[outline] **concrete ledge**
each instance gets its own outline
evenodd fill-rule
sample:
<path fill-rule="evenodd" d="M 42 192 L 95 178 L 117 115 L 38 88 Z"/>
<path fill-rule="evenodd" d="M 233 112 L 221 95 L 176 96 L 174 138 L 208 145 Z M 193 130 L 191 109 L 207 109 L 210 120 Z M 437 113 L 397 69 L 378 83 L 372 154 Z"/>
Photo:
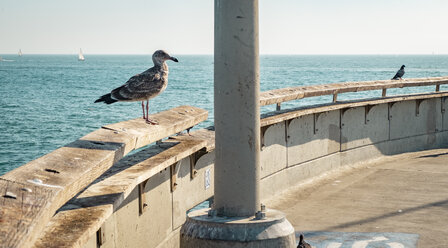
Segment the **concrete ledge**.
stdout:
<path fill-rule="evenodd" d="M 287 221 L 283 213 L 279 211 L 269 209 L 266 213 L 266 218 L 261 220 L 257 220 L 253 217 L 245 218 L 237 217 L 232 218 L 215 216 L 212 217 L 207 214 L 209 209 L 202 209 L 189 213 L 186 221 L 181 230 L 181 247 L 250 247 L 295 247 L 296 244 L 295 239 L 294 229 L 291 224 Z"/>

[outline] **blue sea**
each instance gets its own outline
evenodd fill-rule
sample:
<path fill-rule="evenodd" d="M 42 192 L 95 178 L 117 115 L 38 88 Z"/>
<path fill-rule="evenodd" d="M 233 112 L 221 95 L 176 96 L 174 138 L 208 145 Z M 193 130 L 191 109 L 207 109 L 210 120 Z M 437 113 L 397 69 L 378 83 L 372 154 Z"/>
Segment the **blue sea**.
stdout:
<path fill-rule="evenodd" d="M 139 102 L 127 103 L 117 103 L 110 105 L 92 103 L 100 96 L 125 83 L 130 76 L 141 72 L 152 66 L 151 56 L 135 55 L 86 55 L 85 61 L 79 62 L 76 55 L 25 55 L 21 57 L 14 55 L 0 55 L 3 59 L 0 63 L 0 175 L 54 150 L 106 124 L 118 122 L 141 116 L 141 106 Z M 340 82 L 390 79 L 403 63 L 406 67 L 405 78 L 448 76 L 448 55 L 393 56 L 379 55 L 354 56 L 298 55 L 265 55 L 260 57 L 260 79 L 262 91 L 279 88 Z M 198 127 L 205 127 L 213 125 L 213 56 L 177 55 L 179 63 L 168 62 L 170 68 L 169 85 L 164 93 L 150 101 L 150 112 L 154 113 L 182 105 L 192 105 L 209 110 L 209 119 Z M 331 100 L 331 96 L 303 99 L 282 105 L 282 108 L 327 102 Z M 354 98 L 380 96 L 381 92 L 373 91 L 339 96 L 338 100 Z M 411 88 L 399 89 L 387 92 L 395 94 L 434 90 L 433 88 Z M 273 111 L 274 106 L 262 107 L 262 112 Z"/>

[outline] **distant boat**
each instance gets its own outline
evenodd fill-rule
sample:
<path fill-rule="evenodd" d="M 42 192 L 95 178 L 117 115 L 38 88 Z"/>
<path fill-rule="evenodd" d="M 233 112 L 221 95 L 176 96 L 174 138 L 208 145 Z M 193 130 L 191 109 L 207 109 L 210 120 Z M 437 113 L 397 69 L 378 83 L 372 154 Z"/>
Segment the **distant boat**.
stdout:
<path fill-rule="evenodd" d="M 15 60 L 3 59 L 0 55 L 0 62 L 12 62 Z"/>
<path fill-rule="evenodd" d="M 18 55 L 20 58 L 23 54 L 21 50 L 22 49 L 19 49 L 18 54 Z"/>
<path fill-rule="evenodd" d="M 78 61 L 84 61 L 85 59 L 83 55 L 81 48 L 78 55 Z"/>

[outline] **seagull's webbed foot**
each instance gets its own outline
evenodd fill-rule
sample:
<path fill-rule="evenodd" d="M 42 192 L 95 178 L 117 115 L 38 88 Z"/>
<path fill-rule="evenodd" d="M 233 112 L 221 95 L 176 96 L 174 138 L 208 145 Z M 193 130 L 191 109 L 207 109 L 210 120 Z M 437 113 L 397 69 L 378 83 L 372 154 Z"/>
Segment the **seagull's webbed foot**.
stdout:
<path fill-rule="evenodd" d="M 146 120 L 147 125 L 148 124 L 153 125 L 158 125 L 159 123 L 157 121 L 149 119 L 148 117 Z"/>

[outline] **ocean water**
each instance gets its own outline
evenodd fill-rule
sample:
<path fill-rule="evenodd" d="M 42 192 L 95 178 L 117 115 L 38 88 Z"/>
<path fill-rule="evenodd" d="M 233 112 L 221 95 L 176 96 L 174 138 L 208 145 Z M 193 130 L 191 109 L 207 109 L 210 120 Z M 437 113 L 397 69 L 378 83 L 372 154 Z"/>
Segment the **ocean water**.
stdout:
<path fill-rule="evenodd" d="M 85 62 L 79 62 L 76 55 L 25 55 L 21 57 L 14 55 L 0 55 L 5 61 L 0 61 L 0 175 L 81 137 L 105 124 L 118 122 L 141 116 L 141 106 L 139 102 L 127 103 L 117 103 L 110 105 L 93 103 L 98 97 L 123 84 L 131 76 L 141 72 L 152 66 L 151 56 L 105 55 L 86 55 Z M 260 79 L 262 91 L 279 88 L 351 81 L 390 79 L 403 63 L 407 66 L 405 78 L 448 76 L 448 55 L 410 56 L 332 56 L 266 55 L 260 57 Z M 169 85 L 164 93 L 150 101 L 150 112 L 154 113 L 182 105 L 192 105 L 209 110 L 209 119 L 197 127 L 205 127 L 213 125 L 213 56 L 178 55 L 179 63 L 168 62 L 170 68 Z M 331 100 L 331 96 L 304 99 L 284 104 L 282 108 L 327 102 Z M 337 100 L 379 96 L 381 92 L 374 91 L 340 95 Z M 388 91 L 393 94 L 403 94 L 412 92 L 433 91 L 434 87 L 428 88 L 407 88 Z M 262 112 L 273 111 L 275 106 L 262 107 Z M 448 90 L 443 85 L 441 90 Z"/>

